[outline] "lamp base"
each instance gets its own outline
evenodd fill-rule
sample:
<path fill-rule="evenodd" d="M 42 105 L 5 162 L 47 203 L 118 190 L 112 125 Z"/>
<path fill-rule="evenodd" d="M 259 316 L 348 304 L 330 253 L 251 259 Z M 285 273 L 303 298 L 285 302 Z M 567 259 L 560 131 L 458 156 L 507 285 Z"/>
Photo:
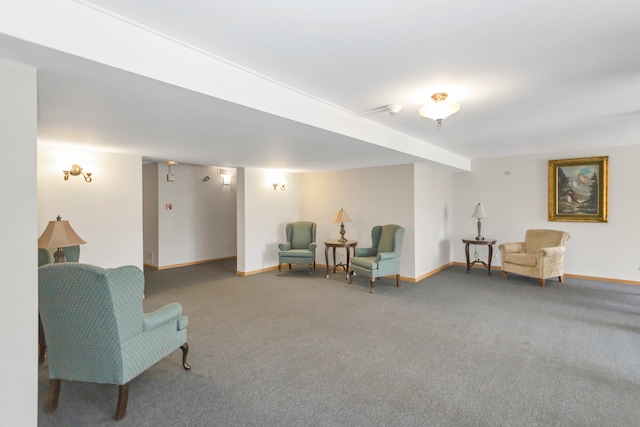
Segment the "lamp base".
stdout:
<path fill-rule="evenodd" d="M 340 235 L 341 235 L 340 239 L 338 239 L 338 242 L 343 243 L 347 242 L 347 240 L 344 236 L 345 232 L 344 223 L 341 223 L 340 231 Z"/>
<path fill-rule="evenodd" d="M 477 228 L 478 234 L 475 239 L 478 240 L 485 240 L 484 237 L 481 236 L 481 220 L 482 219 L 478 218 L 477 223 Z"/>
<path fill-rule="evenodd" d="M 55 253 L 54 254 L 54 263 L 62 262 L 66 262 L 66 257 L 64 251 L 62 250 L 64 249 L 59 247 Z"/>

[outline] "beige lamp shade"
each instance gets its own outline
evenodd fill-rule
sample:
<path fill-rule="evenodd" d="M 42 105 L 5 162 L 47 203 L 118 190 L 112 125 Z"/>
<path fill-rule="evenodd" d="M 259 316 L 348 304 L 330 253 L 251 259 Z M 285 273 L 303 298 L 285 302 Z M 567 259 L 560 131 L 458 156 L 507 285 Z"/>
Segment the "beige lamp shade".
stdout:
<path fill-rule="evenodd" d="M 352 222 L 350 218 L 344 209 L 340 209 L 337 214 L 333 222 L 336 223 Z"/>
<path fill-rule="evenodd" d="M 50 221 L 38 241 L 38 248 L 60 248 L 78 245 L 87 243 L 77 235 L 67 220 L 62 221 L 60 216 L 57 216 L 57 221 Z"/>
<path fill-rule="evenodd" d="M 472 213 L 471 217 L 478 218 L 486 218 L 486 214 L 484 210 L 482 205 L 479 203 L 478 203 L 475 208 L 473 213 Z"/>

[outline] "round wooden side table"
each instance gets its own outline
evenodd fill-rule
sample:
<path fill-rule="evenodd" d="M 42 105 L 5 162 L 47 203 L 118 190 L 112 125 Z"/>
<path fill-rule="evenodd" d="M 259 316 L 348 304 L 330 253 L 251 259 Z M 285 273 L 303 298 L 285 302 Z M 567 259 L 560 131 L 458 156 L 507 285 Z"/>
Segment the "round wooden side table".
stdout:
<path fill-rule="evenodd" d="M 475 238 L 463 238 L 461 242 L 465 243 L 466 267 L 466 273 L 468 273 L 470 269 L 474 264 L 479 263 L 488 269 L 488 275 L 492 275 L 491 270 L 491 264 L 493 252 L 493 246 L 497 240 L 489 238 L 484 238 L 484 240 L 478 240 Z M 470 245 L 481 245 L 488 246 L 488 262 L 481 261 L 477 255 L 475 259 L 470 263 L 469 248 Z"/>

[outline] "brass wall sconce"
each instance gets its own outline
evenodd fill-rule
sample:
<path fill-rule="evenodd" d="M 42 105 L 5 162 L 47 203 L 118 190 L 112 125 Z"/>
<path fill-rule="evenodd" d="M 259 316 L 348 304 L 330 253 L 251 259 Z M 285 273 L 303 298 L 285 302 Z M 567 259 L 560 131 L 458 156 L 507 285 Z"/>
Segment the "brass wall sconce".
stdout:
<path fill-rule="evenodd" d="M 272 183 L 274 191 L 275 190 L 279 189 L 278 188 L 282 191 L 285 191 L 286 185 L 286 180 L 274 180 Z"/>
<path fill-rule="evenodd" d="M 64 175 L 64 179 L 66 182 L 69 178 L 69 176 L 77 176 L 82 175 L 86 183 L 92 182 L 92 176 L 91 178 L 92 173 L 83 171 L 83 168 L 76 164 L 73 164 L 70 170 L 65 170 L 63 171 Z"/>

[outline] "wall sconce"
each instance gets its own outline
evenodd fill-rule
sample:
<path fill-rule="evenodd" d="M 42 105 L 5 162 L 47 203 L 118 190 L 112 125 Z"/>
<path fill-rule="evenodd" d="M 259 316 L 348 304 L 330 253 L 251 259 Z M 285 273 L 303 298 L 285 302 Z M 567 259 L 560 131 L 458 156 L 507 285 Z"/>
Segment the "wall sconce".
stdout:
<path fill-rule="evenodd" d="M 220 175 L 223 179 L 223 185 L 226 186 L 230 186 L 231 172 L 229 169 L 223 168 L 219 168 L 218 171 L 218 175 Z"/>
<path fill-rule="evenodd" d="M 88 172 L 83 172 L 83 168 L 76 164 L 73 164 L 70 170 L 65 170 L 63 171 L 64 175 L 64 180 L 66 181 L 68 180 L 70 175 L 73 176 L 77 176 L 82 175 L 87 183 L 92 182 L 92 176 L 91 178 L 92 173 Z"/>
<path fill-rule="evenodd" d="M 169 182 L 173 182 L 175 181 L 175 177 L 173 173 L 172 172 L 172 166 L 178 165 L 176 161 L 167 161 L 166 163 L 168 167 L 168 173 L 166 176 L 166 180 Z"/>
<path fill-rule="evenodd" d="M 272 182 L 273 188 L 275 190 L 279 189 L 278 188 L 282 191 L 285 191 L 286 184 L 286 180 L 279 179 L 277 179 Z"/>

